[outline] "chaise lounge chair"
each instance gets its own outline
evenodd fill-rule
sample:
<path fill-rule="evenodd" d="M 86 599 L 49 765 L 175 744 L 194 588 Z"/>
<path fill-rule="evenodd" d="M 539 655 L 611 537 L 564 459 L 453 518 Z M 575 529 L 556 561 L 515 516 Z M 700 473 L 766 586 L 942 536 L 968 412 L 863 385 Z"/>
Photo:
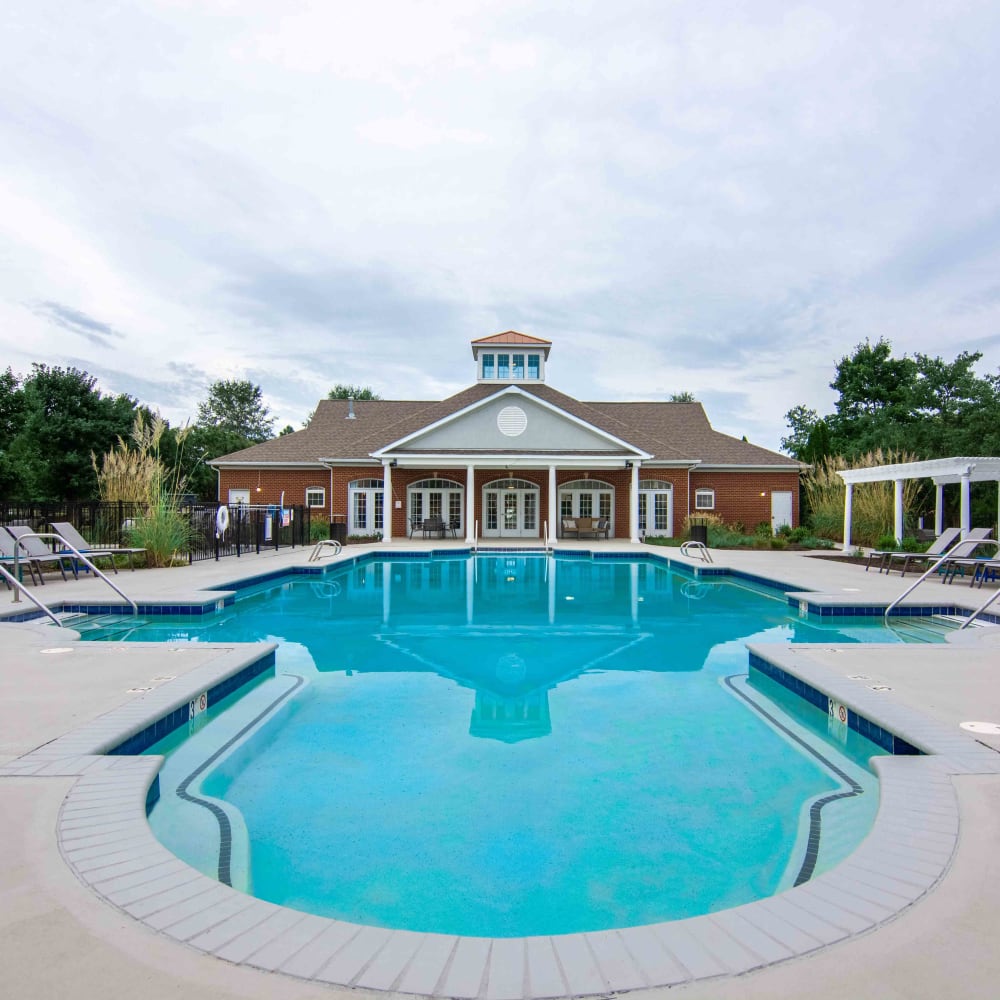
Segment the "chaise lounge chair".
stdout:
<path fill-rule="evenodd" d="M 38 583 L 44 585 L 43 567 L 56 565 L 62 574 L 64 581 L 68 579 L 66 575 L 66 564 L 68 556 L 55 553 L 48 549 L 42 540 L 34 537 L 25 537 L 34 535 L 33 529 L 27 525 L 6 525 L 0 532 L 5 532 L 11 542 L 4 541 L 0 554 L 13 556 L 17 550 L 19 564 L 28 564 L 33 583 L 37 572 Z M 70 559 L 70 567 L 75 579 L 77 573 Z"/>
<path fill-rule="evenodd" d="M 117 573 L 117 568 L 114 561 L 115 555 L 123 555 L 127 556 L 130 568 L 134 572 L 133 555 L 139 553 L 145 553 L 145 548 L 130 548 L 113 546 L 103 547 L 93 547 L 70 522 L 52 522 L 51 526 L 54 532 L 62 537 L 70 545 L 89 559 L 110 557 L 113 570 Z"/>
<path fill-rule="evenodd" d="M 974 585 L 977 581 L 981 582 L 1000 564 L 1000 560 L 973 556 L 976 549 L 983 541 L 988 539 L 992 531 L 988 527 L 971 530 L 964 540 L 950 550 L 947 559 L 940 568 L 945 583 L 952 583 L 956 575 L 960 574 L 964 577 L 966 568 L 974 571 L 969 586 Z"/>
<path fill-rule="evenodd" d="M 943 555 L 959 537 L 961 529 L 952 527 L 944 530 L 926 551 L 922 553 L 913 553 L 895 550 L 874 550 L 869 553 L 866 573 L 875 559 L 879 559 L 879 571 L 891 572 L 892 562 L 896 559 L 903 559 L 902 575 L 904 575 L 911 560 L 918 560 Z"/>

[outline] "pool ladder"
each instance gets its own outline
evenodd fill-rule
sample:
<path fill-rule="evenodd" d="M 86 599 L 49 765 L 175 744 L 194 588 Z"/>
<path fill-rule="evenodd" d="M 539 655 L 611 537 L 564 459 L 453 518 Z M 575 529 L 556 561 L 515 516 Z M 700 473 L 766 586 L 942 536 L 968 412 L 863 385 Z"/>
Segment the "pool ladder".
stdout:
<path fill-rule="evenodd" d="M 318 561 L 325 554 L 329 554 L 334 556 L 339 555 L 342 549 L 341 543 L 335 539 L 323 539 L 318 541 L 310 553 L 307 561 L 310 562 Z M 325 553 L 324 550 L 332 547 L 332 553 Z"/>

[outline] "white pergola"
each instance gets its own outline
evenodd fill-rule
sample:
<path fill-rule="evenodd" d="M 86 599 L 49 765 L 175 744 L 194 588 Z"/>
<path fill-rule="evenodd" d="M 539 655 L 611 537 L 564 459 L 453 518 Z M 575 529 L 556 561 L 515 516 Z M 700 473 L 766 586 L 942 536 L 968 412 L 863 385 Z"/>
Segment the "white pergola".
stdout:
<path fill-rule="evenodd" d="M 928 478 L 934 481 L 936 489 L 935 514 L 935 533 L 939 536 L 944 529 L 943 490 L 945 485 L 956 483 L 961 484 L 960 520 L 962 538 L 971 530 L 970 516 L 970 482 L 991 481 L 1000 482 L 1000 457 L 954 457 L 947 458 L 840 471 L 838 475 L 844 480 L 846 486 L 844 516 L 844 547 L 850 546 L 853 497 L 853 486 L 857 483 L 893 481 L 895 485 L 895 507 L 894 534 L 897 539 L 903 538 L 903 485 L 906 480 Z M 998 522 L 1000 522 L 1000 494 L 998 494 Z"/>

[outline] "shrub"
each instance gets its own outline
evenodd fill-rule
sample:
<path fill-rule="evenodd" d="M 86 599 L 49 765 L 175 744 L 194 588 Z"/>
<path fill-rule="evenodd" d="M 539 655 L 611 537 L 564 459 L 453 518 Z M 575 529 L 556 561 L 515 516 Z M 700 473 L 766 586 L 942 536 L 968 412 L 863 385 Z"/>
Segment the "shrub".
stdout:
<path fill-rule="evenodd" d="M 786 537 L 779 535 L 774 535 L 769 540 L 770 548 L 773 550 L 782 550 L 786 549 L 789 543 Z"/>
<path fill-rule="evenodd" d="M 773 533 L 770 523 L 766 521 L 761 521 L 755 526 L 754 533 L 757 537 L 766 538 L 770 538 Z"/>
<path fill-rule="evenodd" d="M 310 523 L 310 542 L 315 543 L 321 540 L 330 538 L 329 528 L 329 524 L 321 518 L 311 518 Z"/>
<path fill-rule="evenodd" d="M 161 461 L 160 443 L 167 424 L 158 413 L 148 425 L 141 411 L 136 416 L 131 436 L 131 446 L 119 437 L 117 447 L 103 456 L 100 466 L 92 453 L 91 458 L 97 476 L 100 498 L 106 502 L 122 501 L 140 505 L 145 510 L 128 529 L 128 545 L 144 548 L 147 567 L 171 566 L 179 557 L 187 554 L 195 531 L 186 515 L 181 512 L 179 496 L 184 493 L 184 478 L 180 473 L 184 442 L 188 432 L 186 428 L 177 435 L 178 452 L 173 469 L 166 468 Z"/>
<path fill-rule="evenodd" d="M 884 551 L 894 551 L 900 548 L 900 542 L 892 535 L 881 535 L 874 543 L 876 549 Z"/>
<path fill-rule="evenodd" d="M 904 552 L 919 553 L 926 551 L 930 543 L 909 535 L 903 539 L 900 547 Z"/>
<path fill-rule="evenodd" d="M 812 467 L 803 480 L 803 487 L 810 514 L 810 527 L 817 536 L 842 541 L 845 489 L 845 485 L 837 472 L 852 468 L 865 468 L 883 465 L 909 462 L 916 459 L 912 454 L 878 449 L 849 462 L 842 456 L 832 456 Z M 856 483 L 853 493 L 852 537 L 860 543 L 868 545 L 876 544 L 876 539 L 890 531 L 894 522 L 894 484 L 890 482 Z M 903 489 L 904 514 L 918 508 L 920 483 L 916 480 L 906 480 Z"/>

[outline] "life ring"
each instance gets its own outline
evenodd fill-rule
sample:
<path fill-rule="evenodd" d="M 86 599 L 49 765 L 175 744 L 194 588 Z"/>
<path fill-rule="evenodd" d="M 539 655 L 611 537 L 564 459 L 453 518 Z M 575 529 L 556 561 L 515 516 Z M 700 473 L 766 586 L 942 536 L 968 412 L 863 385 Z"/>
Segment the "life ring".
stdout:
<path fill-rule="evenodd" d="M 217 511 L 216 522 L 218 536 L 224 535 L 229 526 L 229 513 L 227 505 L 220 505 Z"/>

